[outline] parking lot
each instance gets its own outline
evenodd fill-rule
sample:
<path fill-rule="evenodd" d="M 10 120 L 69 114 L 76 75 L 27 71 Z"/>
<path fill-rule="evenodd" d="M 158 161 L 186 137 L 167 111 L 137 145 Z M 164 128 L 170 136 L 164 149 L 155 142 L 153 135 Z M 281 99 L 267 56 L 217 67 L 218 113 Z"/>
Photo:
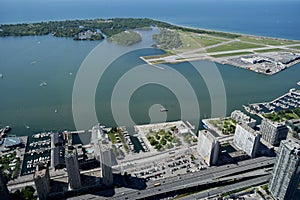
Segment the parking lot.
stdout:
<path fill-rule="evenodd" d="M 200 158 L 196 157 L 192 154 L 177 154 L 175 155 L 171 155 L 166 159 L 148 164 L 141 167 L 135 167 L 135 169 L 130 170 L 130 174 L 135 177 L 142 178 L 143 178 L 147 181 L 152 180 L 157 180 L 162 179 L 167 177 L 176 176 L 180 174 L 192 173 L 193 172 L 200 170 L 206 169 L 207 166 L 204 163 Z"/>

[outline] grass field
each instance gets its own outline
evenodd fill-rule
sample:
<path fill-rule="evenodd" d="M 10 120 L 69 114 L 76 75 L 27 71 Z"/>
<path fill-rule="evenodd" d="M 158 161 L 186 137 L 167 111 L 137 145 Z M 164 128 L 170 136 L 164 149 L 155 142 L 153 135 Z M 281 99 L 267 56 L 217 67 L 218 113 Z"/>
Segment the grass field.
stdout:
<path fill-rule="evenodd" d="M 164 58 L 165 57 L 178 54 L 185 53 L 185 57 L 176 59 L 179 63 L 187 59 L 193 59 L 198 56 L 193 56 L 193 55 L 210 53 L 211 57 L 218 58 L 243 55 L 247 55 L 255 53 L 275 52 L 282 51 L 288 51 L 293 52 L 293 48 L 295 52 L 300 50 L 300 41 L 287 40 L 274 38 L 262 37 L 256 36 L 238 35 L 234 38 L 230 37 L 226 37 L 219 34 L 216 35 L 207 33 L 203 34 L 191 32 L 187 32 L 180 30 L 172 30 L 177 32 L 181 43 L 180 47 L 169 49 L 162 49 L 167 53 L 162 55 L 146 56 L 143 58 L 147 60 L 157 58 L 155 59 L 159 59 L 150 63 L 156 64 L 161 63 L 170 62 L 170 60 Z M 286 48 L 282 49 L 276 46 L 285 45 L 290 45 L 292 44 L 299 44 L 299 46 L 291 47 L 290 46 L 290 50 Z M 263 49 L 259 50 L 259 48 L 268 47 L 273 44 L 275 47 L 268 49 Z M 239 52 L 232 52 L 230 53 L 225 51 L 234 51 L 237 50 L 243 50 Z M 253 52 L 249 50 L 258 48 Z"/>
<path fill-rule="evenodd" d="M 229 44 L 225 44 L 221 46 L 210 48 L 203 50 L 203 53 L 208 52 L 218 52 L 234 50 L 265 47 L 267 45 L 272 45 L 276 46 L 281 45 L 298 44 L 300 45 L 300 41 L 285 40 L 281 39 L 264 37 L 248 36 L 241 35 L 238 39 L 241 40 Z M 177 30 L 180 39 L 182 43 L 181 47 L 175 49 L 167 50 L 168 54 L 174 54 L 186 52 L 197 49 L 203 48 L 222 43 L 223 42 L 230 41 L 231 39 L 219 36 L 217 37 L 211 34 L 202 34 L 190 32 L 186 32 L 179 30 Z M 280 48 L 272 48 L 274 49 L 257 51 L 255 52 L 265 52 L 280 51 Z M 300 46 L 292 47 L 292 48 L 296 49 L 300 49 Z M 197 52 L 200 53 L 202 52 Z"/>
<path fill-rule="evenodd" d="M 278 46 L 279 45 L 286 45 L 299 43 L 299 42 L 288 40 L 283 40 L 275 38 L 256 37 L 243 36 L 242 35 L 239 39 L 243 41 L 257 43 L 257 44 L 270 45 Z"/>
<path fill-rule="evenodd" d="M 230 53 L 224 54 L 211 55 L 211 57 L 217 58 L 224 57 L 236 56 L 241 55 L 245 55 L 254 54 L 251 52 L 238 52 L 234 53 Z"/>
<path fill-rule="evenodd" d="M 213 45 L 221 43 L 226 41 L 229 39 L 218 38 L 210 37 L 205 35 L 194 33 L 180 31 L 179 33 L 180 35 L 180 39 L 182 42 L 182 46 L 179 48 L 170 51 L 173 53 L 180 53 L 196 49 L 202 48 Z"/>
<path fill-rule="evenodd" d="M 278 112 L 273 113 L 265 114 L 263 116 L 271 120 L 272 121 L 279 122 L 288 120 L 293 119 L 299 119 L 300 116 L 297 115 L 297 112 L 299 112 L 299 108 L 294 110 L 282 110 Z"/>
<path fill-rule="evenodd" d="M 260 45 L 252 44 L 240 42 L 233 42 L 228 44 L 227 44 L 216 47 L 215 47 L 208 49 L 207 48 L 207 52 L 211 53 L 214 52 L 220 52 L 224 51 L 239 50 L 244 49 L 259 48 L 264 46 Z"/>
<path fill-rule="evenodd" d="M 300 50 L 300 46 L 295 46 L 290 48 L 295 49 Z"/>

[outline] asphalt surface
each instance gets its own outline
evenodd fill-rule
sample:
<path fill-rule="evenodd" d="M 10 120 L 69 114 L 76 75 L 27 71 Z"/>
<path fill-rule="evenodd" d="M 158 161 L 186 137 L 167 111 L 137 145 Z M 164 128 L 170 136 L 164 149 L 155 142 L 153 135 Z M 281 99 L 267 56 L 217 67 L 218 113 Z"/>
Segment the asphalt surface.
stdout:
<path fill-rule="evenodd" d="M 163 194 L 169 192 L 181 190 L 187 188 L 209 184 L 218 182 L 222 178 L 231 176 L 232 177 L 237 174 L 247 173 L 247 172 L 256 170 L 260 168 L 266 168 L 272 166 L 274 163 L 274 158 L 270 157 L 261 157 L 252 159 L 240 162 L 237 164 L 232 164 L 216 167 L 212 167 L 205 170 L 200 171 L 186 174 L 175 177 L 166 178 L 158 181 L 151 181 L 147 182 L 147 186 L 144 190 L 140 190 L 125 188 L 119 188 L 115 189 L 115 196 L 107 197 L 102 196 L 103 191 L 98 193 L 85 195 L 72 198 L 71 199 L 121 199 L 141 199 Z M 158 182 L 162 185 L 156 187 L 153 185 Z"/>
<path fill-rule="evenodd" d="M 267 175 L 260 177 L 244 181 L 230 185 L 213 189 L 195 194 L 194 194 L 181 198 L 178 199 L 183 200 L 200 199 L 205 198 L 211 196 L 217 196 L 222 193 L 229 192 L 237 189 L 242 188 L 250 187 L 256 185 L 260 185 L 268 182 L 271 176 L 270 175 Z"/>

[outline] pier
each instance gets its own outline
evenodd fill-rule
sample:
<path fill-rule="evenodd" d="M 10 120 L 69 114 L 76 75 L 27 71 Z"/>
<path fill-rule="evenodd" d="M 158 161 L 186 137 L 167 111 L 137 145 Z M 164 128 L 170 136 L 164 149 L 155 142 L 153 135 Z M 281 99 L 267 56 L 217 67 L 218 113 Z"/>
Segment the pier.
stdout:
<path fill-rule="evenodd" d="M 150 62 L 146 59 L 144 57 L 140 57 L 140 59 L 141 59 L 147 63 L 149 65 L 156 68 L 161 70 L 165 70 L 165 68 L 158 66 Z"/>

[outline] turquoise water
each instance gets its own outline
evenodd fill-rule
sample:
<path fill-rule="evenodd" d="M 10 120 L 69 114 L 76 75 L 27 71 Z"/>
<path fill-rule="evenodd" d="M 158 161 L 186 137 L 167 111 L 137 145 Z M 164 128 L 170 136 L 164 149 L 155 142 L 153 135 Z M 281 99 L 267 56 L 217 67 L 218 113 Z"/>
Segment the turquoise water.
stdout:
<path fill-rule="evenodd" d="M 0 50 L 1 54 L 0 65 L 0 70 L 4 77 L 0 81 L 1 100 L 0 106 L 1 114 L 0 125 L 8 124 L 12 126 L 15 133 L 21 135 L 30 131 L 47 130 L 57 127 L 63 129 L 67 129 L 73 127 L 71 110 L 71 97 L 73 84 L 76 72 L 87 53 L 94 48 L 97 42 L 75 42 L 71 39 L 54 38 L 50 36 L 44 36 L 40 37 L 24 37 L 15 38 L 11 37 L 5 38 L 0 38 Z M 40 84 L 45 81 L 49 84 L 41 88 Z M 57 109 L 58 113 L 54 113 L 55 109 Z M 31 127 L 27 130 L 25 126 Z"/>
<path fill-rule="evenodd" d="M 39 36 L 41 37 L 5 38 L 0 38 L 1 50 L 0 71 L 4 76 L 0 81 L 1 101 L 0 108 L 1 112 L 0 119 L 0 126 L 9 125 L 13 127 L 13 133 L 18 135 L 31 134 L 35 132 L 46 130 L 75 130 L 72 114 L 72 91 L 76 73 L 85 57 L 99 42 L 76 42 L 70 39 L 54 38 L 50 36 Z M 244 104 L 271 100 L 283 94 L 293 87 L 298 88 L 296 84 L 299 80 L 300 68 L 299 64 L 273 76 L 268 76 L 226 65 L 216 64 L 224 82 L 227 99 L 227 114 L 236 109 L 241 109 Z M 112 91 L 116 83 L 124 73 L 133 67 L 144 63 L 138 56 L 163 53 L 156 49 L 144 49 L 139 51 L 134 51 L 116 60 L 105 73 L 98 86 L 95 100 L 98 118 L 103 125 L 111 126 L 115 125 L 110 103 Z M 148 84 L 137 89 L 130 99 L 129 108 L 131 116 L 136 124 L 150 123 L 149 110 L 153 104 L 161 104 L 168 108 L 166 120 L 175 120 L 180 119 L 181 110 L 176 95 L 166 88 L 156 84 Z M 211 102 L 207 87 L 201 76 L 197 75 L 190 63 L 167 65 L 176 70 L 190 82 L 197 96 L 202 117 L 209 117 Z M 207 61 L 197 61 L 192 64 L 205 68 L 211 64 Z M 48 82 L 46 86 L 39 86 L 42 81 Z M 178 92 L 185 89 L 178 84 Z M 142 78 L 148 74 L 141 74 L 139 78 Z M 188 119 L 192 122 L 198 119 Z M 162 73 L 158 69 L 156 73 Z"/>

